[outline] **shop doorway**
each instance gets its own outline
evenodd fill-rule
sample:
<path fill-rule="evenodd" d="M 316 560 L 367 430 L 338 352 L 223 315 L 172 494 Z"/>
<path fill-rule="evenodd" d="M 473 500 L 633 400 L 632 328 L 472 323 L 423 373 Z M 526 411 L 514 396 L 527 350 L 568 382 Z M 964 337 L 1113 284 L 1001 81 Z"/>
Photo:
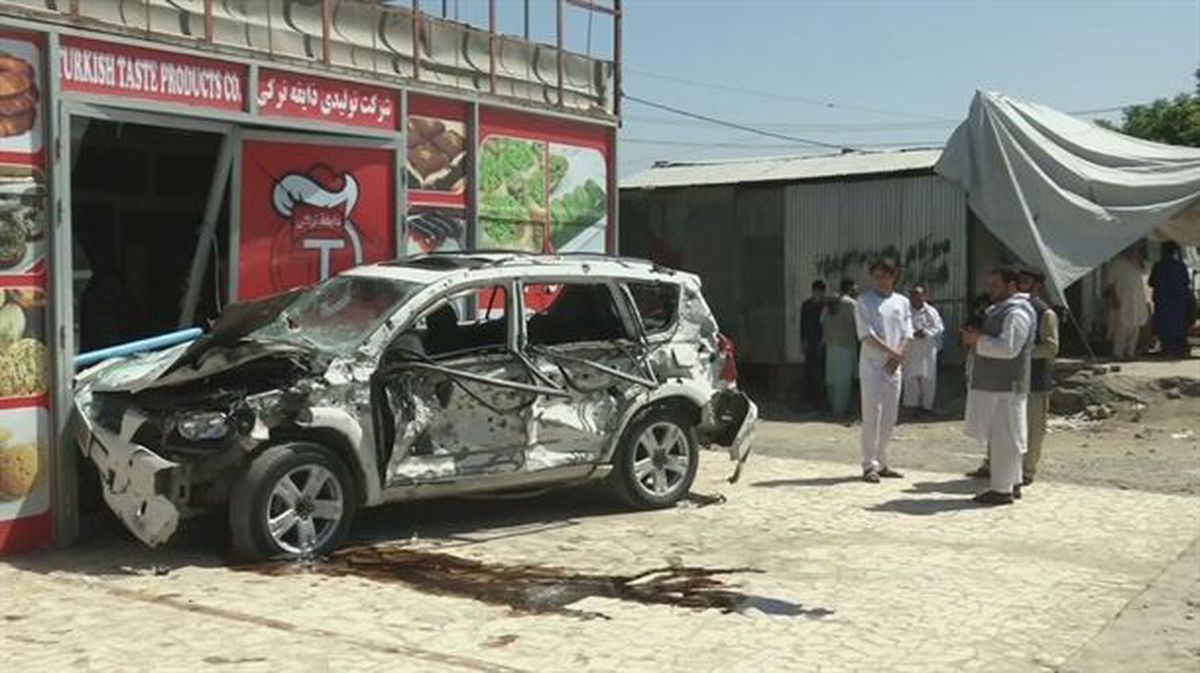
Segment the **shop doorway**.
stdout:
<path fill-rule="evenodd" d="M 75 351 L 80 353 L 169 332 L 185 324 L 201 324 L 219 312 L 227 281 L 221 251 L 228 251 L 228 169 L 221 171 L 221 163 L 227 160 L 227 135 L 221 128 L 202 130 L 73 114 L 70 118 L 70 215 L 72 239 Z"/>

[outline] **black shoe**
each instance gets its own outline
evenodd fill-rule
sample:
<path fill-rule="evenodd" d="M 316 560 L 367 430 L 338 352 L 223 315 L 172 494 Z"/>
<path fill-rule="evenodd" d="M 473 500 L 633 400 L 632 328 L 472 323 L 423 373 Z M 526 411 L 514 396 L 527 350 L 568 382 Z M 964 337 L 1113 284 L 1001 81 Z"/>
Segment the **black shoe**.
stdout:
<path fill-rule="evenodd" d="M 880 475 L 877 471 L 873 470 L 868 470 L 863 472 L 863 480 L 868 483 L 880 483 Z"/>
<path fill-rule="evenodd" d="M 902 479 L 904 474 L 886 467 L 878 472 L 878 476 L 883 478 L 894 479 Z"/>
<path fill-rule="evenodd" d="M 1034 481 L 1034 478 L 1031 476 L 1024 476 L 1022 480 L 1022 485 L 1027 486 L 1031 485 Z"/>
<path fill-rule="evenodd" d="M 1006 494 L 990 490 L 976 495 L 973 499 L 976 503 L 989 506 L 1012 505 L 1015 497 L 1011 494 Z"/>
<path fill-rule="evenodd" d="M 1022 485 L 1014 485 L 1012 493 L 1012 497 L 1014 500 L 1018 500 L 1022 498 Z"/>
<path fill-rule="evenodd" d="M 986 466 L 982 466 L 973 471 L 965 473 L 966 476 L 978 479 L 983 479 L 990 478 L 990 468 Z"/>

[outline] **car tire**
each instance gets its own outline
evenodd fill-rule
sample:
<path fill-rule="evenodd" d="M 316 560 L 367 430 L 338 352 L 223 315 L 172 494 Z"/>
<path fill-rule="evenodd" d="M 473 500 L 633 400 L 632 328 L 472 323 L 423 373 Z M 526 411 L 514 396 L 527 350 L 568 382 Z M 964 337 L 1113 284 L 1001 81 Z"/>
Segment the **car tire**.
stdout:
<path fill-rule="evenodd" d="M 358 490 L 347 466 L 335 453 L 317 443 L 293 442 L 270 447 L 257 456 L 233 487 L 229 504 L 229 516 L 234 557 L 243 561 L 261 560 L 266 558 L 322 556 L 328 554 L 342 542 L 352 526 L 359 500 Z"/>
<path fill-rule="evenodd" d="M 697 473 L 699 458 L 698 442 L 694 423 L 687 413 L 672 407 L 653 407 L 638 415 L 626 428 L 616 450 L 610 482 L 612 492 L 623 503 L 635 509 L 657 509 L 671 507 L 688 494 Z"/>

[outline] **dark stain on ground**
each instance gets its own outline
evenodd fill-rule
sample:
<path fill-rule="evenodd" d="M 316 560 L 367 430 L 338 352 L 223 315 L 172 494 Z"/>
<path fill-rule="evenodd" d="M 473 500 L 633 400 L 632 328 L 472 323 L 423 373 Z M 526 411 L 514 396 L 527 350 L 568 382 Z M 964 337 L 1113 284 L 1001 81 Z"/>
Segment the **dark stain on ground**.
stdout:
<path fill-rule="evenodd" d="M 833 614 L 827 609 L 807 609 L 796 603 L 746 594 L 729 588 L 720 578 L 727 575 L 762 572 L 748 568 L 719 569 L 681 566 L 657 568 L 630 575 L 585 574 L 553 567 L 492 564 L 438 552 L 414 550 L 393 545 L 372 545 L 345 548 L 322 560 L 273 562 L 244 569 L 275 575 L 313 572 L 331 576 L 350 576 L 402 583 L 428 593 L 470 598 L 527 614 L 561 614 L 587 618 L 608 618 L 602 614 L 570 609 L 570 605 L 590 597 L 607 598 L 653 605 L 665 605 L 696 609 L 715 609 L 727 613 L 757 610 L 766 614 L 820 618 Z"/>
<path fill-rule="evenodd" d="M 258 657 L 236 658 L 227 658 L 219 656 L 210 656 L 203 659 L 205 663 L 213 665 L 235 665 L 247 663 L 258 663 L 267 661 L 267 658 Z"/>

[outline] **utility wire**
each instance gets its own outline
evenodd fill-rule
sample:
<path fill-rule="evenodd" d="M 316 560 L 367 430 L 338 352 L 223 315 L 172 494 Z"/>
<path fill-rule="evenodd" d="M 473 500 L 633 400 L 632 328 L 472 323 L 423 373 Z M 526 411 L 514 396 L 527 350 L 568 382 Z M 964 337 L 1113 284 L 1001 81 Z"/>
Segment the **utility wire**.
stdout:
<path fill-rule="evenodd" d="M 843 104 L 830 101 L 784 94 L 767 92 L 735 86 L 724 85 L 667 75 L 663 75 L 625 66 L 622 71 L 650 78 L 714 90 L 745 94 L 775 100 L 803 103 L 824 108 L 864 112 L 899 117 L 949 122 L 956 121 L 945 117 L 918 113 L 913 113 L 877 108 Z"/>
<path fill-rule="evenodd" d="M 794 122 L 772 121 L 740 122 L 758 128 L 785 130 L 825 132 L 860 132 L 926 130 L 949 128 L 962 122 L 957 121 L 936 122 L 932 121 L 894 122 L 798 123 Z M 630 114 L 623 114 L 622 120 L 665 125 L 683 125 L 704 126 L 706 122 L 680 120 L 675 118 Z"/>
<path fill-rule="evenodd" d="M 753 143 L 721 142 L 697 142 L 651 139 L 647 138 L 626 137 L 621 136 L 620 142 L 628 144 L 679 147 L 716 148 L 777 149 L 795 149 L 795 144 Z M 912 146 L 939 147 L 944 146 L 945 140 L 926 140 L 922 141 L 915 141 L 859 144 L 859 148 L 868 147 L 908 147 Z"/>
<path fill-rule="evenodd" d="M 758 135 L 784 140 L 791 142 L 852 152 L 854 148 L 846 145 L 825 142 L 778 133 L 724 120 L 645 99 L 627 94 L 622 95 L 628 100 L 642 105 L 690 118 L 696 119 Z"/>
<path fill-rule="evenodd" d="M 672 82 L 705 89 L 738 93 L 774 100 L 804 103 L 830 109 L 865 112 L 877 114 L 957 124 L 962 120 L 922 113 L 914 113 L 889 109 L 845 104 L 813 98 L 764 91 L 742 87 L 726 85 L 651 72 L 625 66 L 622 71 L 654 79 Z M 1078 116 L 1084 115 L 1117 112 L 1142 103 L 1124 105 L 1082 110 L 1067 111 L 1067 114 Z"/>

